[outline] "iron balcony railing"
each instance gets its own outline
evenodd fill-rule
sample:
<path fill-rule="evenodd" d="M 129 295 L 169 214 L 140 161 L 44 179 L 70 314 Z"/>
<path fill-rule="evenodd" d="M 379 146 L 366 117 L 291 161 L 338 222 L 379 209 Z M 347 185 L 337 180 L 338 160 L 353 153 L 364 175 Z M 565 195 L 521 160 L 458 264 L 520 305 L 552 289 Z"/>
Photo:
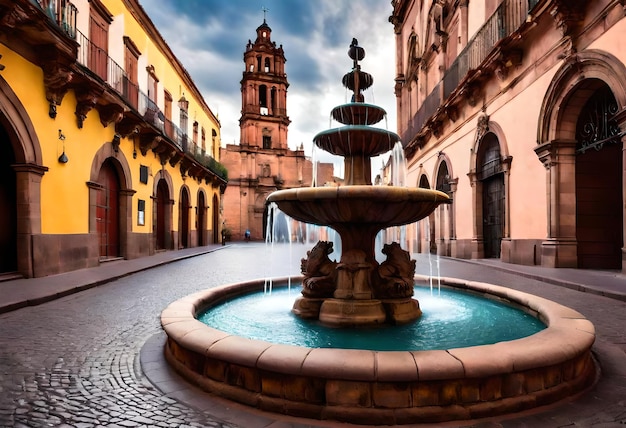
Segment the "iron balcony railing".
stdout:
<path fill-rule="evenodd" d="M 72 39 L 76 39 L 76 27 L 77 7 L 67 0 L 31 0 L 31 2 L 43 10 L 50 18 L 54 22 Z"/>
<path fill-rule="evenodd" d="M 489 55 L 498 41 L 510 35 L 520 28 L 525 21 L 530 11 L 538 4 L 539 0 L 504 0 L 492 15 L 472 38 L 446 71 L 441 82 L 443 89 L 438 84 L 423 102 L 404 135 L 409 139 L 403 138 L 406 142 L 420 131 L 427 120 L 432 117 L 440 106 L 458 87 L 470 70 L 477 69 Z"/>
<path fill-rule="evenodd" d="M 190 140 L 185 132 L 170 119 L 166 118 L 155 102 L 149 96 L 139 89 L 138 85 L 132 82 L 124 70 L 101 48 L 92 43 L 84 34 L 77 30 L 76 37 L 79 44 L 77 62 L 103 81 L 122 97 L 125 102 L 139 113 L 144 120 L 162 132 L 181 151 L 188 154 L 205 167 L 224 180 L 228 177 L 226 168 L 211 156 L 206 155 L 206 151 Z"/>

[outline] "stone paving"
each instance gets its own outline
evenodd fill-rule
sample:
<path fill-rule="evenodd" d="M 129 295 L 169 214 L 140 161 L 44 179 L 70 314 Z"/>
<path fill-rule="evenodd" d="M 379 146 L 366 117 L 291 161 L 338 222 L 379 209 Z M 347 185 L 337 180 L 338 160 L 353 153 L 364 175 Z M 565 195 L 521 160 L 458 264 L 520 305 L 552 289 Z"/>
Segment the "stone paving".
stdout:
<path fill-rule="evenodd" d="M 39 305 L 0 314 L 0 426 L 5 427 L 196 427 L 250 427 L 247 423 L 225 422 L 210 412 L 174 399 L 153 386 L 141 369 L 139 358 L 142 346 L 161 332 L 159 317 L 161 310 L 171 302 L 195 291 L 227 283 L 268 276 L 299 274 L 300 260 L 307 248 L 301 245 L 266 248 L 262 245 L 241 243 L 217 251 L 137 273 L 97 287 Z M 626 302 L 581 292 L 491 269 L 482 265 L 442 259 L 440 265 L 442 274 L 486 281 L 519 289 L 560 302 L 581 312 L 596 325 L 597 342 L 594 348 L 603 372 L 599 382 L 593 389 L 576 400 L 546 409 L 492 421 L 476 421 L 470 425 L 477 427 L 625 427 L 626 421 Z M 263 427 L 312 426 L 306 422 L 294 423 L 268 419 Z M 430 266 L 425 256 L 418 256 L 418 273 L 428 273 Z"/>

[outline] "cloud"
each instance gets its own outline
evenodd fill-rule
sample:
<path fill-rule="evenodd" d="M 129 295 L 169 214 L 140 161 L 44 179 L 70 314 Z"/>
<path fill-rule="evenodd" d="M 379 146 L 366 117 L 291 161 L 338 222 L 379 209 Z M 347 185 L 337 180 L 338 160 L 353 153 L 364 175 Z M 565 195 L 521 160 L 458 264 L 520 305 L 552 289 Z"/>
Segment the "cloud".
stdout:
<path fill-rule="evenodd" d="M 363 70 L 374 76 L 374 86 L 365 92 L 367 102 L 379 105 L 388 112 L 388 126 L 380 125 L 394 131 L 396 127 L 395 116 L 395 97 L 393 93 L 395 62 L 395 45 L 393 28 L 387 19 L 393 10 L 389 1 L 371 0 L 350 1 L 346 0 L 261 0 L 143 0 L 142 5 L 172 50 L 190 74 L 211 108 L 220 118 L 223 145 L 239 141 L 239 122 L 241 106 L 240 83 L 244 67 L 243 54 L 247 41 L 256 39 L 256 28 L 263 23 L 263 7 L 267 7 L 266 20 L 272 31 L 272 40 L 283 47 L 287 61 L 285 66 L 290 85 L 288 95 L 288 113 L 292 122 L 289 128 L 289 146 L 295 148 L 304 142 L 306 153 L 312 153 L 311 142 L 315 134 L 330 127 L 329 114 L 334 106 L 347 102 L 350 96 L 340 83 L 343 75 L 351 70 L 352 62 L 346 54 L 353 36 L 366 51 L 366 56 L 361 64 Z M 337 162 L 337 158 L 322 154 L 321 158 Z M 379 168 L 380 162 L 373 162 L 373 170 Z"/>

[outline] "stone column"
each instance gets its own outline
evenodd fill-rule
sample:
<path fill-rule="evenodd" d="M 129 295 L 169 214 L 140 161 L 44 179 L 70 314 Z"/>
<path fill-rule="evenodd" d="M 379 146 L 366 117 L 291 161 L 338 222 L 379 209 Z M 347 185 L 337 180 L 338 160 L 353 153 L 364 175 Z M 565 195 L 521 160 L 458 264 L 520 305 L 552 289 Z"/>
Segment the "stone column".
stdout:
<path fill-rule="evenodd" d="M 547 240 L 542 243 L 541 265 L 548 267 L 562 267 L 577 268 L 576 215 L 576 186 L 574 178 L 575 174 L 575 156 L 576 140 L 555 140 L 536 147 L 535 151 L 542 162 L 548 169 L 548 197 L 549 204 L 548 235 Z"/>

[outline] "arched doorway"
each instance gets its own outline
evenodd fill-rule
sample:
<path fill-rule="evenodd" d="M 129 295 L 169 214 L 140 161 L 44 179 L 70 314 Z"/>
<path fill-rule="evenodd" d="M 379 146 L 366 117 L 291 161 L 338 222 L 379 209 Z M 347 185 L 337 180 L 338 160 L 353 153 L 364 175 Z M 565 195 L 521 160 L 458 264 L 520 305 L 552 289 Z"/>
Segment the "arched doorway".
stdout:
<path fill-rule="evenodd" d="M 604 51 L 589 49 L 568 58 L 556 73 L 544 97 L 539 120 L 538 145 L 533 149 L 547 170 L 548 209 L 548 237 L 542 244 L 541 265 L 549 267 L 581 268 L 585 267 L 626 269 L 626 264 L 622 248 L 612 250 L 608 248 L 623 245 L 625 231 L 623 225 L 624 154 L 621 150 L 626 124 L 626 79 L 626 67 L 621 60 Z M 617 256 L 623 260 L 616 263 Z"/>
<path fill-rule="evenodd" d="M 0 126 L 0 274 L 17 271 L 17 230 L 16 175 L 12 166 L 15 162 L 15 157 L 10 140 L 4 128 Z"/>
<path fill-rule="evenodd" d="M 206 240 L 206 207 L 205 196 L 203 192 L 198 192 L 197 215 L 197 232 L 198 246 L 203 246 L 207 245 Z"/>
<path fill-rule="evenodd" d="M 431 253 L 436 254 L 437 250 L 435 238 L 435 216 L 434 212 L 427 217 L 423 219 L 418 223 L 422 226 L 418 228 L 418 240 L 420 244 L 419 253 Z M 419 183 L 419 188 L 430 189 L 430 185 L 427 177 L 424 173 L 420 178 Z"/>
<path fill-rule="evenodd" d="M 184 248 L 189 248 L 189 242 L 190 224 L 189 220 L 190 212 L 190 199 L 189 194 L 187 188 L 182 187 L 181 191 L 179 207 L 180 209 L 179 213 L 180 215 L 180 230 L 179 237 L 180 243 L 179 247 Z"/>
<path fill-rule="evenodd" d="M 617 103 L 609 87 L 595 80 L 590 80 L 581 91 L 598 87 L 584 105 L 578 118 L 576 129 L 575 181 L 576 185 L 576 231 L 578 267 L 594 269 L 621 269 L 622 262 L 621 250 L 623 243 L 622 175 L 623 171 L 622 142 L 618 124 L 612 119 L 618 110 Z"/>
<path fill-rule="evenodd" d="M 102 165 L 99 171 L 98 178 L 98 184 L 101 186 L 97 194 L 96 209 L 96 228 L 98 236 L 99 246 L 99 255 L 100 259 L 106 259 L 120 257 L 120 229 L 119 225 L 120 221 L 119 201 L 120 181 L 117 171 L 111 160 L 107 159 Z"/>
<path fill-rule="evenodd" d="M 213 201 L 212 205 L 213 219 L 212 225 L 213 231 L 213 243 L 217 243 L 220 242 L 219 231 L 219 201 L 217 195 L 213 195 Z"/>
<path fill-rule="evenodd" d="M 477 158 L 477 179 L 482 185 L 482 217 L 484 258 L 499 258 L 502 238 L 504 234 L 505 214 L 505 193 L 504 176 L 500 151 L 500 145 L 497 137 L 494 133 L 488 132 L 481 141 Z"/>
<path fill-rule="evenodd" d="M 449 204 L 442 204 L 434 211 L 438 213 L 437 246 L 437 252 L 439 255 L 448 256 L 450 255 L 451 221 L 450 214 L 451 212 Z M 450 177 L 446 160 L 444 159 L 439 164 L 436 177 L 436 185 L 435 189 L 444 193 L 450 196 Z"/>
<path fill-rule="evenodd" d="M 155 218 L 156 226 L 156 250 L 164 250 L 170 247 L 168 237 L 169 229 L 168 224 L 169 214 L 169 188 L 166 180 L 161 178 L 158 182 L 156 192 L 156 214 Z"/>

